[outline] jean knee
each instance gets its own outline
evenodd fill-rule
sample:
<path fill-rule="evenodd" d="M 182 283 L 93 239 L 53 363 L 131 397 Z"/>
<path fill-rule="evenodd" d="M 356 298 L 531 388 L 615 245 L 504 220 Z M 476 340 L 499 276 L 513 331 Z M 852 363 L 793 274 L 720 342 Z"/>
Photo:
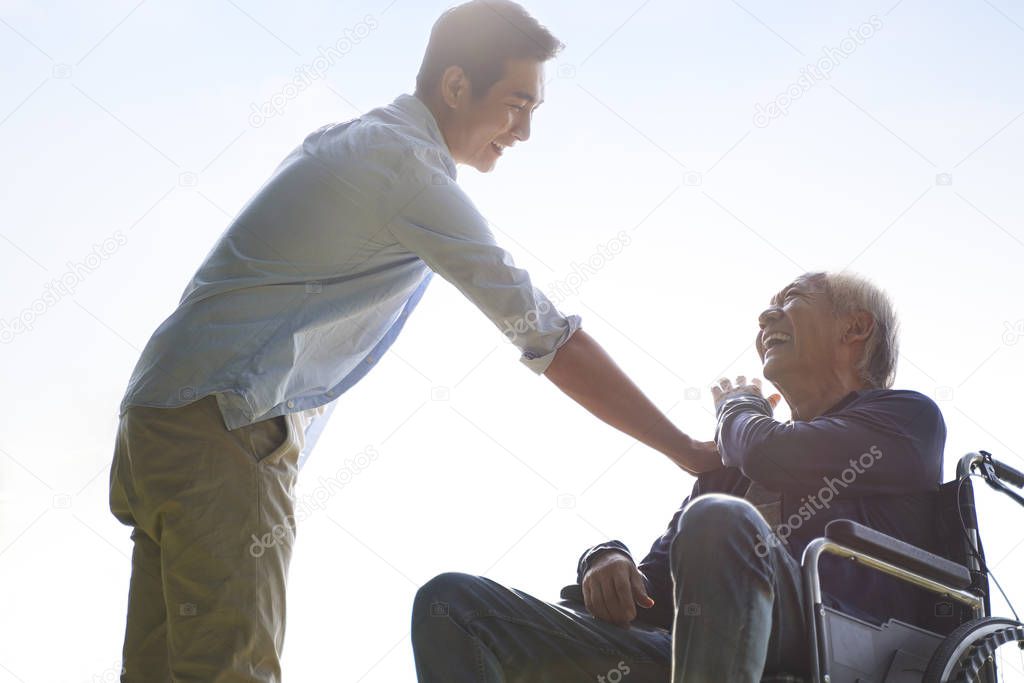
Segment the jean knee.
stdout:
<path fill-rule="evenodd" d="M 723 544 L 742 539 L 755 538 L 764 522 L 754 506 L 744 499 L 726 494 L 706 494 L 695 499 L 688 504 L 680 517 L 671 546 L 671 557 L 675 563 L 684 556 L 688 547 L 692 556 L 694 547 L 705 553 Z"/>
<path fill-rule="evenodd" d="M 474 600 L 479 594 L 479 587 L 482 581 L 482 577 L 456 572 L 446 572 L 436 576 L 419 588 L 414 599 L 413 608 L 413 618 L 414 626 L 432 618 L 449 617 L 452 613 L 455 606 L 461 611 L 472 610 Z"/>

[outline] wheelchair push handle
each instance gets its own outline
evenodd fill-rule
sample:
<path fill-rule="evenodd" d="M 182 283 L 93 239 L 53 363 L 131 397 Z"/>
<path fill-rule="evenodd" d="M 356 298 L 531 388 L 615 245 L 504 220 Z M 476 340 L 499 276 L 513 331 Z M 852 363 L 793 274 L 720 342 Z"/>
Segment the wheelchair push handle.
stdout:
<path fill-rule="evenodd" d="M 992 459 L 991 464 L 996 476 L 1003 481 L 1014 485 L 1019 488 L 1024 488 L 1024 474 L 1017 470 L 1001 462 Z"/>
<path fill-rule="evenodd" d="M 982 476 L 990 487 L 1008 496 L 1024 507 L 1024 497 L 1006 484 L 1020 488 L 1024 488 L 1024 474 L 1006 464 L 994 459 L 988 451 L 980 451 L 976 453 L 970 453 L 961 458 L 957 466 L 957 478 L 961 479 L 976 472 Z"/>
<path fill-rule="evenodd" d="M 960 479 L 971 474 L 976 471 L 992 484 L 995 479 L 1014 485 L 1019 488 L 1024 488 L 1024 474 L 1010 466 L 995 459 L 988 451 L 970 452 L 962 457 L 958 463 L 956 477 Z"/>

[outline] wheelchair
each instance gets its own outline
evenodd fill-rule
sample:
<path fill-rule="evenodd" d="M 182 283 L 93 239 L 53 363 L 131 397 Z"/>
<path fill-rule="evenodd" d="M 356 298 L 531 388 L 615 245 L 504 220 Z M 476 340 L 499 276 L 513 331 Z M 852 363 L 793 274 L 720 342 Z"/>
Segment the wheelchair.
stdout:
<path fill-rule="evenodd" d="M 991 616 L 987 567 L 978 527 L 972 477 L 982 477 L 988 485 L 1024 506 L 1024 497 L 1006 484 L 1024 489 L 1024 474 L 994 459 L 987 451 L 965 454 L 958 462 L 955 479 L 940 486 L 936 501 L 936 522 L 941 542 L 941 556 L 847 519 L 836 519 L 825 525 L 824 536 L 810 541 L 800 558 L 810 627 L 810 676 L 782 673 L 765 674 L 761 683 L 996 683 L 1007 680 L 1024 682 L 1024 624 L 1015 619 Z M 857 562 L 938 596 L 933 615 L 920 626 L 891 618 L 879 626 L 824 604 L 818 562 L 826 552 Z M 563 605 L 577 607 L 584 601 L 579 586 L 567 586 L 562 592 Z M 1007 668 L 1017 677 L 1000 677 L 1000 667 Z M 1011 658 L 1013 650 L 1020 650 L 1016 666 Z"/>
<path fill-rule="evenodd" d="M 1017 650 L 1024 650 L 1024 625 L 1019 620 L 991 616 L 987 567 L 977 521 L 972 476 L 980 476 L 991 487 L 1024 506 L 1024 497 L 1006 485 L 1024 488 L 1024 474 L 994 459 L 987 451 L 965 454 L 957 464 L 955 480 L 939 486 L 936 521 L 944 547 L 943 557 L 846 519 L 833 520 L 826 526 L 824 536 L 814 540 L 805 548 L 801 562 L 811 634 L 811 683 L 995 683 L 1002 680 L 998 668 Z M 947 625 L 954 620 L 951 631 L 945 633 L 891 619 L 879 626 L 842 613 L 823 604 L 818 564 L 823 553 L 835 554 L 929 591 L 947 601 L 937 603 L 933 623 Z M 1014 680 L 1024 681 L 1024 654 L 1018 654 Z M 783 674 L 766 677 L 762 681 L 800 681 L 804 679 Z"/>

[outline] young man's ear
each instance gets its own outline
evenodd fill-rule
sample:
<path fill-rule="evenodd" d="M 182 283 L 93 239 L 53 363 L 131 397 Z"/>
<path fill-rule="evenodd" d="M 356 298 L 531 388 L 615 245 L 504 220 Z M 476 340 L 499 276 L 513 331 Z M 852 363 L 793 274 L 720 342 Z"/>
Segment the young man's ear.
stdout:
<path fill-rule="evenodd" d="M 470 85 L 469 81 L 461 67 L 452 65 L 448 67 L 441 76 L 441 91 L 442 97 L 446 105 L 453 109 L 457 108 L 470 94 Z"/>
<path fill-rule="evenodd" d="M 875 323 L 873 316 L 866 311 L 857 311 L 847 315 L 843 335 L 843 341 L 849 343 L 866 341 L 874 331 Z"/>

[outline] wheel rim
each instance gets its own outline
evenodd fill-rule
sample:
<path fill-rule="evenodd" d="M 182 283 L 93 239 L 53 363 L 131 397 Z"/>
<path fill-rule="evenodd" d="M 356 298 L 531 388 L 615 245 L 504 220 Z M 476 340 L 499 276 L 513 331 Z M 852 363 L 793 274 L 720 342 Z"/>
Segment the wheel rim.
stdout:
<path fill-rule="evenodd" d="M 978 683 L 980 674 L 987 663 L 992 660 L 997 649 L 1004 644 L 1024 641 L 1024 626 L 1007 626 L 1003 624 L 992 624 L 972 633 L 970 641 L 963 641 L 950 658 L 942 674 L 942 680 L 956 681 L 966 683 Z"/>

